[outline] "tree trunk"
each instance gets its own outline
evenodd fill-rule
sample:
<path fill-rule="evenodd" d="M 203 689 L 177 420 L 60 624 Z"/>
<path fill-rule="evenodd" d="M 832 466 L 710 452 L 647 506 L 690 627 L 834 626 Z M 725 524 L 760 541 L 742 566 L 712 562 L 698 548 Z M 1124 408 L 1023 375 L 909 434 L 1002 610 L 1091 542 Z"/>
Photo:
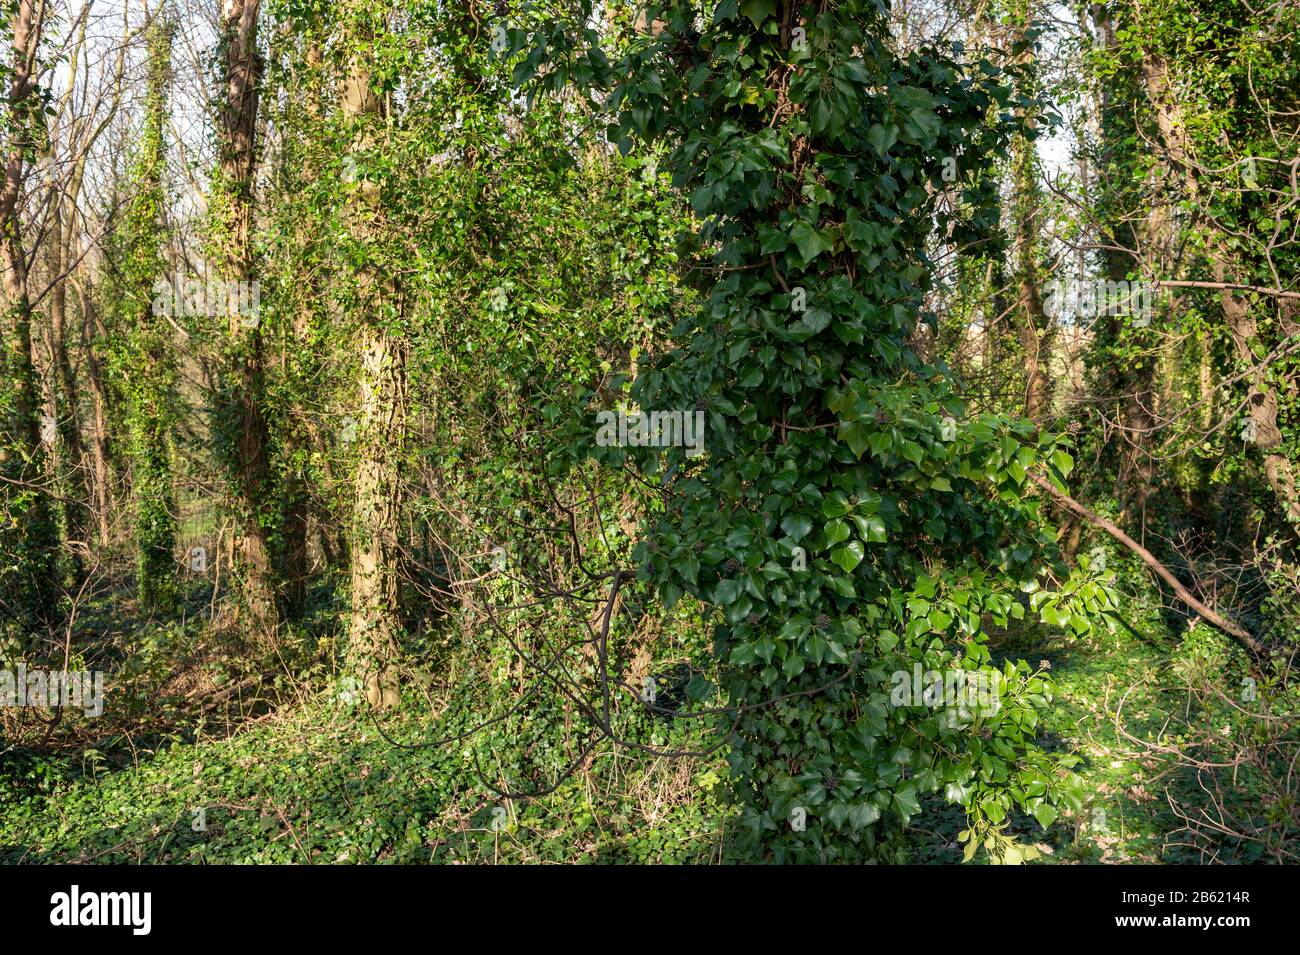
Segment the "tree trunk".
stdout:
<path fill-rule="evenodd" d="M 226 410 L 231 426 L 230 443 L 225 451 L 233 491 L 236 527 L 232 541 L 233 579 L 246 631 L 261 645 L 274 645 L 279 625 L 268 525 L 275 519 L 275 489 L 270 467 L 269 430 L 264 410 L 264 338 L 257 306 L 260 296 L 253 294 L 254 268 L 250 238 L 253 196 L 260 62 L 257 47 L 259 0 L 223 0 L 221 8 L 221 42 L 225 98 L 220 110 L 220 197 L 224 279 L 237 287 L 237 295 L 228 297 L 228 368 L 231 381 Z"/>
<path fill-rule="evenodd" d="M 146 99 L 130 198 L 122 226 L 125 239 L 123 259 L 127 285 L 122 303 L 128 311 L 131 340 L 130 395 L 131 443 L 138 595 L 143 608 L 165 614 L 173 612 L 176 601 L 176 517 L 172 443 L 175 420 L 175 386 L 170 325 L 152 307 L 152 289 L 165 270 L 162 248 L 164 231 L 167 99 L 174 26 L 161 16 L 152 21 L 147 32 Z"/>
<path fill-rule="evenodd" d="M 1025 366 L 1025 416 L 1040 427 L 1045 425 L 1049 410 L 1050 390 L 1049 378 L 1051 347 L 1051 320 L 1044 310 L 1037 264 L 1038 232 L 1037 214 L 1039 197 L 1035 178 L 1033 144 L 1018 136 L 1013 163 L 1014 212 L 1015 226 L 1013 251 L 1017 276 L 1017 309 L 1019 320 L 1019 332 Z"/>
<path fill-rule="evenodd" d="M 286 613 L 291 617 L 299 617 L 306 603 L 312 504 L 305 467 L 300 463 L 300 451 L 310 446 L 313 435 L 302 409 L 295 406 L 290 412 L 284 428 L 284 440 L 287 446 L 286 458 L 295 464 L 284 477 L 281 496 L 284 517 L 280 553 L 280 575 Z M 297 351 L 289 360 L 295 374 L 311 363 L 311 335 L 314 325 L 316 304 L 324 300 L 327 291 L 321 287 L 316 272 L 312 270 L 309 278 L 310 290 L 306 300 L 296 314 L 292 332 Z M 322 109 L 316 86 L 312 86 L 304 104 L 308 123 L 308 136 L 319 135 Z M 314 82 L 319 80 L 323 61 L 320 42 L 314 37 L 308 43 L 305 56 L 308 75 Z M 322 173 L 313 159 L 301 164 L 301 180 L 313 181 Z M 302 249 L 311 241 L 309 224 L 304 223 L 295 236 L 297 249 Z M 321 536 L 325 551 L 329 552 L 329 532 L 322 527 Z M 326 453 L 322 458 L 328 468 L 329 457 Z M 291 175 L 299 175 L 296 166 Z"/>
<path fill-rule="evenodd" d="M 1052 318 L 1045 313 L 1038 263 L 1041 201 L 1037 180 L 1037 154 L 1034 144 L 1023 134 L 1017 134 L 1013 140 L 1011 165 L 1013 257 L 1016 285 L 1016 308 L 1018 331 L 1025 368 L 1024 415 L 1039 427 L 1044 426 L 1049 412 Z M 1030 89 L 1024 93 L 1032 93 L 1036 82 L 1037 66 L 1032 45 L 1028 45 L 1018 60 L 1028 71 Z M 1010 25 L 1011 38 L 1023 44 L 1028 26 L 1028 10 L 1013 14 L 1014 20 Z M 1016 111 L 1032 128 L 1035 119 L 1020 106 Z"/>
<path fill-rule="evenodd" d="M 61 485 L 65 499 L 64 516 L 68 542 L 77 548 L 73 553 L 78 579 L 82 571 L 80 555 L 88 546 L 89 511 L 93 497 L 93 489 L 86 463 L 86 450 L 82 437 L 80 407 L 76 382 L 68 352 L 66 336 L 66 283 L 61 277 L 70 234 L 65 231 L 60 197 L 53 200 L 49 263 L 53 284 L 50 291 L 51 351 L 55 374 L 55 406 L 63 461 Z"/>
<path fill-rule="evenodd" d="M 91 294 L 83 288 L 80 293 L 81 313 L 81 336 L 83 353 L 85 357 L 93 411 L 93 424 L 90 445 L 94 508 L 100 547 L 109 547 L 111 537 L 112 473 L 109 442 L 107 398 L 105 381 L 95 344 L 96 337 L 104 334 Z"/>
<path fill-rule="evenodd" d="M 1272 450 L 1282 445 L 1284 437 L 1278 425 L 1278 400 L 1276 388 L 1269 387 L 1267 380 L 1267 366 L 1251 349 L 1258 337 L 1258 324 L 1245 300 L 1226 287 L 1220 293 L 1221 306 L 1239 361 L 1253 369 L 1248 384 L 1247 407 L 1254 443 L 1263 453 L 1263 468 L 1265 477 L 1287 519 L 1294 523 L 1300 523 L 1300 497 L 1292 464 L 1286 456 Z M 1215 254 L 1212 263 L 1216 282 L 1229 282 L 1230 278 L 1223 257 Z"/>
<path fill-rule="evenodd" d="M 57 576 L 58 534 L 50 495 L 45 485 L 37 383 L 32 357 L 32 314 L 18 209 L 25 159 L 31 148 L 27 112 L 46 6 L 31 0 L 20 0 L 12 14 L 12 39 L 4 175 L 0 188 L 0 258 L 6 302 L 0 370 L 0 388 L 8 392 L 0 428 L 0 546 L 13 568 L 0 573 L 1 603 L 12 604 L 1 609 L 32 624 L 51 624 L 56 616 L 59 591 Z"/>
<path fill-rule="evenodd" d="M 400 310 L 399 292 L 391 278 L 365 263 L 353 276 L 362 310 L 360 398 L 350 555 L 352 612 L 350 624 L 350 662 L 362 680 L 367 701 L 374 707 L 394 706 L 399 700 L 396 665 L 401 631 L 398 578 L 400 503 L 400 453 L 404 432 L 406 404 L 406 359 L 405 346 L 379 317 L 385 308 Z M 374 146 L 373 125 L 383 114 L 383 106 L 371 89 L 363 36 L 354 36 L 352 57 L 341 95 L 344 116 L 356 124 L 355 148 L 361 153 Z M 380 212 L 379 188 L 364 181 L 349 202 L 347 213 L 351 240 L 362 245 L 383 241 L 376 220 Z"/>
<path fill-rule="evenodd" d="M 1145 539 L 1148 499 L 1157 477 L 1150 449 L 1155 421 L 1152 410 L 1156 380 L 1153 360 L 1134 360 L 1113 353 L 1107 356 L 1106 394 L 1120 396 L 1115 413 L 1117 420 L 1118 497 L 1120 501 L 1120 523 L 1130 527 L 1137 523 L 1139 539 Z M 1131 202 L 1139 200 L 1125 178 L 1132 168 L 1122 161 L 1120 170 L 1110 169 L 1113 177 L 1124 181 L 1109 184 L 1109 190 L 1120 192 L 1119 207 L 1108 216 L 1111 248 L 1102 252 L 1107 282 L 1124 282 L 1137 263 L 1120 249 L 1138 249 L 1142 236 L 1131 214 Z M 1101 133 L 1110 150 L 1120 150 L 1137 134 L 1137 116 L 1127 90 L 1129 81 L 1136 81 L 1130 71 L 1117 74 L 1118 97 L 1107 87 L 1103 87 Z M 1102 337 L 1116 347 L 1122 343 L 1131 348 L 1147 347 L 1150 332 L 1126 326 L 1125 318 L 1107 307 L 1099 325 Z M 1090 10 L 1102 44 L 1111 51 L 1119 45 L 1107 3 L 1094 3 Z M 1108 163 L 1100 170 L 1103 176 L 1108 170 Z"/>

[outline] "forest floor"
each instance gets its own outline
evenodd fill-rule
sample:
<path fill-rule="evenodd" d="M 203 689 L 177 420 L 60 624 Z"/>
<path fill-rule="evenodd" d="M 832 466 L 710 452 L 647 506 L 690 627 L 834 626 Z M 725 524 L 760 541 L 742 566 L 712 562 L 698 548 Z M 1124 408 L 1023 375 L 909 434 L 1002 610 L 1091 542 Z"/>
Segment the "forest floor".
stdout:
<path fill-rule="evenodd" d="M 483 720 L 481 694 L 463 692 L 483 675 L 466 665 L 461 684 L 425 709 L 405 708 L 378 721 L 350 703 L 337 685 L 272 709 L 247 711 L 233 724 L 178 707 L 167 731 L 156 731 L 156 717 L 70 742 L 55 753 L 17 746 L 0 757 L 0 862 L 256 863 L 573 862 L 731 862 L 727 836 L 737 813 L 727 796 L 725 752 L 703 759 L 654 757 L 604 744 L 552 793 L 528 800 L 504 800 L 492 789 L 542 789 L 582 746 L 563 714 L 539 709 L 449 744 L 420 746 L 422 741 L 466 733 Z M 1186 642 L 1172 635 L 1158 612 L 1135 613 L 1129 623 L 1088 642 L 1025 633 L 993 644 L 997 654 L 1049 661 L 1060 694 L 1044 715 L 1042 745 L 1079 753 L 1090 799 L 1082 812 L 1062 815 L 1046 833 L 1028 816 L 1011 820 L 1021 838 L 1051 849 L 1045 863 L 1202 862 L 1212 859 L 1179 833 L 1182 824 L 1171 805 L 1198 805 L 1196 777 L 1144 752 L 1129 736 L 1158 739 L 1179 706 L 1179 656 Z M 964 825 L 962 812 L 935 796 L 913 822 L 911 844 L 916 862 L 951 865 L 962 858 L 955 836 Z M 636 737 L 666 748 L 697 748 L 709 742 L 706 729 L 669 725 L 644 716 Z M 159 643 L 185 642 L 194 657 L 205 656 L 202 628 L 195 622 L 171 628 Z M 1216 861 L 1256 861 L 1230 845 L 1212 846 Z M 182 682 L 173 673 L 167 693 L 181 701 Z"/>

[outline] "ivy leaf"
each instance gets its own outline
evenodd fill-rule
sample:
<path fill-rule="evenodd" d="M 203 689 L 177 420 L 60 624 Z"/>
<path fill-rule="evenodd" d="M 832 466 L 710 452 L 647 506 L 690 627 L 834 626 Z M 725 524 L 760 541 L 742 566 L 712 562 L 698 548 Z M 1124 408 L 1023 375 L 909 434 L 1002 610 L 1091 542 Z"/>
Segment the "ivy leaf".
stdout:
<path fill-rule="evenodd" d="M 895 806 L 905 823 L 920 812 L 920 807 L 915 788 L 911 786 L 907 786 L 895 793 L 894 798 Z"/>
<path fill-rule="evenodd" d="M 843 491 L 835 490 L 824 498 L 822 504 L 822 513 L 824 517 L 829 518 L 842 517 L 850 511 L 850 505 L 846 495 Z"/>
<path fill-rule="evenodd" d="M 815 665 L 820 665 L 826 657 L 829 651 L 829 645 L 827 640 L 818 632 L 814 631 L 808 638 L 805 648 L 808 656 Z"/>
<path fill-rule="evenodd" d="M 740 586 L 739 582 L 733 579 L 724 579 L 718 583 L 714 593 L 714 603 L 723 606 L 733 603 L 738 597 L 740 593 Z"/>
<path fill-rule="evenodd" d="M 814 308 L 807 311 L 800 322 L 802 327 L 812 334 L 817 334 L 830 325 L 831 321 L 831 314 L 823 309 Z"/>
<path fill-rule="evenodd" d="M 898 129 L 891 124 L 885 127 L 880 124 L 873 124 L 868 131 L 867 136 L 868 143 L 873 147 L 882 158 L 886 155 L 890 147 L 896 143 L 898 138 Z"/>
<path fill-rule="evenodd" d="M 850 809 L 848 818 L 852 826 L 856 829 L 862 829 L 878 821 L 881 815 L 879 808 L 870 803 L 859 803 Z"/>
<path fill-rule="evenodd" d="M 693 557 L 688 557 L 683 560 L 679 566 L 681 576 L 693 586 L 697 584 L 699 568 L 699 563 L 697 559 Z"/>
<path fill-rule="evenodd" d="M 942 126 L 940 119 L 932 110 L 922 107 L 917 107 L 910 111 L 908 115 L 909 132 L 913 138 L 922 141 L 933 141 L 940 133 Z"/>
<path fill-rule="evenodd" d="M 885 543 L 887 539 L 887 532 L 883 519 L 877 515 L 863 516 L 854 514 L 853 519 L 863 540 L 870 543 Z"/>
<path fill-rule="evenodd" d="M 829 251 L 831 246 L 828 240 L 816 229 L 804 222 L 798 222 L 791 228 L 791 238 L 794 242 L 802 258 L 801 266 L 805 266 L 823 252 Z"/>
<path fill-rule="evenodd" d="M 792 679 L 805 669 L 805 661 L 798 653 L 792 653 L 787 656 L 782 665 L 782 671 L 788 679 Z"/>
<path fill-rule="evenodd" d="M 1051 461 L 1060 472 L 1063 477 L 1068 477 L 1072 470 L 1074 465 L 1074 461 L 1072 457 L 1068 452 L 1059 449 L 1054 451 L 1051 457 Z"/>
<path fill-rule="evenodd" d="M 761 242 L 760 251 L 763 255 L 782 252 L 789 246 L 789 234 L 770 227 L 763 227 L 759 232 Z"/>
<path fill-rule="evenodd" d="M 831 560 L 847 573 L 851 572 L 862 560 L 864 556 L 864 548 L 862 542 L 854 541 L 832 552 Z"/>
<path fill-rule="evenodd" d="M 861 422 L 846 422 L 841 424 L 839 431 L 839 437 L 846 442 L 856 457 L 860 459 L 869 445 L 872 436 Z"/>
<path fill-rule="evenodd" d="M 757 27 L 766 19 L 775 14 L 776 0 L 742 0 L 740 7 L 740 12 L 749 19 Z"/>
<path fill-rule="evenodd" d="M 848 525 L 845 521 L 838 519 L 829 521 L 823 529 L 826 536 L 826 547 L 833 547 L 838 544 L 849 538 L 851 532 Z"/>
<path fill-rule="evenodd" d="M 781 526 L 788 536 L 797 542 L 807 535 L 812 530 L 812 520 L 805 515 L 796 514 L 785 517 L 781 522 Z"/>

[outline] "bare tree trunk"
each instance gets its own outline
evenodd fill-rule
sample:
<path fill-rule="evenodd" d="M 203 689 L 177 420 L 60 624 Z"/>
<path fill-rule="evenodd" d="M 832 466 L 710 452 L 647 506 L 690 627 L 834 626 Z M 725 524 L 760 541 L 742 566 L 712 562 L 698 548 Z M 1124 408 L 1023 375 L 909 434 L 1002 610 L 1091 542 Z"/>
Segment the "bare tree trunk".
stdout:
<path fill-rule="evenodd" d="M 264 646 L 275 643 L 279 625 L 270 543 L 267 524 L 274 516 L 275 491 L 270 468 L 269 431 L 264 412 L 264 338 L 253 292 L 254 268 L 250 241 L 260 65 L 257 47 L 259 0 L 223 0 L 221 10 L 221 39 L 225 96 L 221 105 L 220 160 L 224 242 L 224 278 L 237 284 L 238 295 L 228 311 L 228 325 L 231 385 L 228 410 L 233 420 L 233 446 L 226 449 L 236 498 L 236 527 L 232 541 L 233 574 L 240 606 L 249 633 Z"/>
<path fill-rule="evenodd" d="M 91 294 L 83 288 L 80 293 L 82 350 L 85 357 L 93 411 L 93 422 L 90 445 L 94 507 L 100 546 L 106 547 L 110 544 L 112 499 L 112 472 L 110 455 L 106 388 L 103 373 L 94 342 L 96 336 L 103 333 Z"/>

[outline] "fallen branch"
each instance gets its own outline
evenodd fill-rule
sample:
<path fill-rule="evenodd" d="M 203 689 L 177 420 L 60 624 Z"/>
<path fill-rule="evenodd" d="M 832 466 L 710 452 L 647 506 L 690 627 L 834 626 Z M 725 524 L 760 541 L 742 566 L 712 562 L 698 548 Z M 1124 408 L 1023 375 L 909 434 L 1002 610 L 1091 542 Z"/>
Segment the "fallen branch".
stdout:
<path fill-rule="evenodd" d="M 185 695 L 191 700 L 197 700 L 206 705 L 216 704 L 224 701 L 246 689 L 252 688 L 266 679 L 265 674 L 256 674 L 213 694 L 207 694 L 206 688 L 196 688 Z"/>
<path fill-rule="evenodd" d="M 1200 601 L 1176 578 L 1172 572 L 1149 551 L 1113 523 L 1061 491 L 1040 475 L 1030 473 L 1030 478 L 1074 514 L 1105 531 L 1143 560 L 1173 591 L 1176 597 L 1212 625 L 1233 637 L 1246 649 L 1256 657 L 1266 656 L 1266 647 L 1248 631 L 1215 611 Z"/>

